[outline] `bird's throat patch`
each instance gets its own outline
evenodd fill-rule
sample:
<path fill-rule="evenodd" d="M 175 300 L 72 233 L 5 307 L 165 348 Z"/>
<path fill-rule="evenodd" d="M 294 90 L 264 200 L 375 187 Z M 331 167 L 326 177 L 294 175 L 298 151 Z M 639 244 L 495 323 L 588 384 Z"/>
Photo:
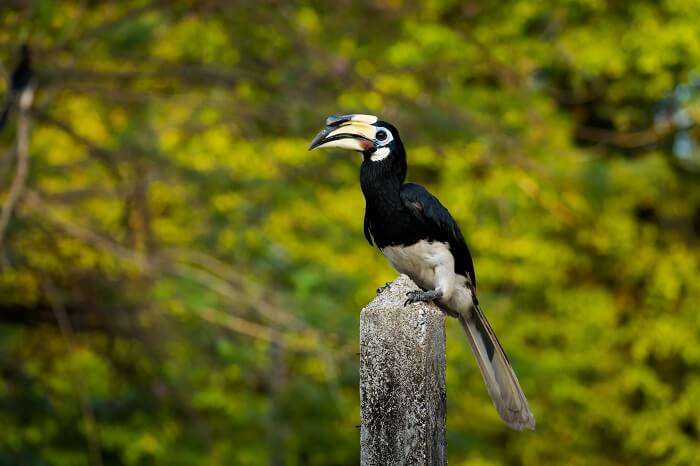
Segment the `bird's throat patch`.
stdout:
<path fill-rule="evenodd" d="M 385 159 L 385 158 L 389 156 L 391 150 L 387 147 L 383 147 L 378 149 L 370 156 L 370 160 L 374 162 L 380 161 Z"/>

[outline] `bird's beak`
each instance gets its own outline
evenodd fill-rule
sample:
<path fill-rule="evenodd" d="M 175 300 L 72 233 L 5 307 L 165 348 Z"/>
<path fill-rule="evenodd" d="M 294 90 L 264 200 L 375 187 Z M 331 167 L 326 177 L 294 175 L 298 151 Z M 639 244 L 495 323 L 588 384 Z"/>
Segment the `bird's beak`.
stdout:
<path fill-rule="evenodd" d="M 372 125 L 378 120 L 376 116 L 360 114 L 352 114 L 350 115 L 336 115 L 328 117 L 326 121 L 327 126 L 318 133 L 311 143 L 309 150 L 320 148 L 338 148 L 363 152 L 375 148 L 375 140 L 376 128 Z"/>

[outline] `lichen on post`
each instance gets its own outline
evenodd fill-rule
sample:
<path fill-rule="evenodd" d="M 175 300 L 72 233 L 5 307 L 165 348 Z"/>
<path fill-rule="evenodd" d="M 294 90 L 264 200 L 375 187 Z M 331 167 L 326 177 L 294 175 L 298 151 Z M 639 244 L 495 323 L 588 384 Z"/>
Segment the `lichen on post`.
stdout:
<path fill-rule="evenodd" d="M 444 313 L 434 304 L 418 303 L 403 307 L 407 292 L 418 288 L 407 276 L 402 275 L 362 310 L 360 321 L 361 462 L 362 466 L 423 465 L 447 465 L 445 424 L 446 416 L 445 347 Z"/>

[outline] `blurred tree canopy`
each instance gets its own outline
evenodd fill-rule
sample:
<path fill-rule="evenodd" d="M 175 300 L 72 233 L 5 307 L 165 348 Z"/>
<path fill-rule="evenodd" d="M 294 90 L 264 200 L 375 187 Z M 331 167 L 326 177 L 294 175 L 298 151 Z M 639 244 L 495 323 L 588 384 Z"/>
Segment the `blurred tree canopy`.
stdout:
<path fill-rule="evenodd" d="M 39 80 L 30 126 L 29 175 L 8 227 L 0 260 L 0 465 L 350 465 L 358 463 L 357 315 L 377 287 L 395 275 L 361 235 L 363 201 L 357 182 L 359 157 L 306 151 L 309 141 L 330 113 L 375 113 L 399 126 L 409 154 L 409 179 L 424 183 L 441 198 L 461 224 L 474 253 L 482 303 L 511 358 L 539 422 L 536 433 L 508 432 L 492 407 L 465 340 L 452 321 L 448 327 L 448 452 L 452 465 L 692 465 L 700 463 L 700 279 L 700 154 L 695 123 L 700 116 L 700 2 L 688 0 L 622 2 L 589 0 L 547 1 L 370 0 L 351 2 L 141 0 L 111 1 L 5 0 L 0 7 L 0 57 L 7 76 L 22 41 L 30 43 Z M 4 201 L 16 172 L 16 118 L 0 135 L 0 186 Z"/>

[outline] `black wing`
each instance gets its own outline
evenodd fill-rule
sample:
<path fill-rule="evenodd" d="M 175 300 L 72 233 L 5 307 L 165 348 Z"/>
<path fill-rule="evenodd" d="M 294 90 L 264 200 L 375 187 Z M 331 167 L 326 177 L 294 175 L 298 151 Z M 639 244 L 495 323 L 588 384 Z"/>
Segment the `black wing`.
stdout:
<path fill-rule="evenodd" d="M 17 65 L 11 74 L 10 83 L 10 89 L 16 93 L 22 92 L 31 82 L 33 74 L 31 64 L 31 59 L 28 44 L 23 44 L 20 51 L 20 59 Z"/>
<path fill-rule="evenodd" d="M 459 227 L 447 209 L 441 204 L 439 200 L 420 185 L 413 183 L 405 183 L 401 189 L 401 197 L 404 204 L 414 217 L 425 225 L 430 235 L 430 239 L 448 243 L 455 260 L 455 272 L 466 276 L 471 282 L 471 286 L 475 293 L 476 287 L 476 278 L 471 254 Z"/>

